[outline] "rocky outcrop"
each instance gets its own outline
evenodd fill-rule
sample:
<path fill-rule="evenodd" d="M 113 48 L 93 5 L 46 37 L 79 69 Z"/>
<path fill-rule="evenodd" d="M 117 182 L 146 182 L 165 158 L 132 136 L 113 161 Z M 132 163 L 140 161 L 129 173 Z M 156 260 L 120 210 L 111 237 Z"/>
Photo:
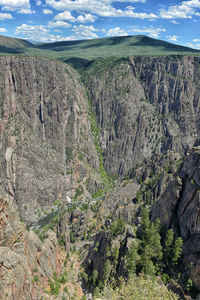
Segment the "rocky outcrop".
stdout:
<path fill-rule="evenodd" d="M 81 299 L 83 294 L 82 289 L 78 281 L 78 275 L 80 268 L 80 264 L 75 255 L 69 254 L 70 243 L 69 240 L 69 230 L 64 233 L 67 237 L 66 242 L 66 250 L 60 246 L 55 232 L 49 229 L 45 235 L 44 240 L 40 240 L 37 235 L 33 230 L 27 231 L 25 225 L 20 221 L 18 213 L 11 197 L 4 199 L 0 198 L 0 299 L 5 300 L 24 300 L 29 299 L 36 300 L 45 298 L 50 300 L 75 297 L 75 299 Z M 67 219 L 63 217 L 63 225 Z"/>
<path fill-rule="evenodd" d="M 163 155 L 168 153 L 168 150 L 178 153 L 182 155 L 195 144 L 198 137 L 200 123 L 199 114 L 200 105 L 199 101 L 200 97 L 199 81 L 199 57 L 179 56 L 157 57 L 151 57 L 140 56 L 126 59 L 102 59 L 92 64 L 88 71 L 88 75 L 85 79 L 89 94 L 96 116 L 97 123 L 100 130 L 100 141 L 103 152 L 105 168 L 112 175 L 118 174 L 125 175 L 134 167 L 141 163 L 146 159 L 151 159 L 153 154 Z"/>
<path fill-rule="evenodd" d="M 48 231 L 47 236 L 43 243 L 33 231 L 27 231 L 25 225 L 20 222 L 18 214 L 11 200 L 1 198 L 0 203 L 0 279 L 0 299 L 14 299 L 18 300 L 30 298 L 31 299 L 39 299 L 45 287 L 48 286 L 48 279 L 52 278 L 54 271 L 58 274 L 61 272 L 61 264 L 63 263 L 58 246 L 56 235 L 53 231 Z"/>
<path fill-rule="evenodd" d="M 152 208 L 152 219 L 159 218 L 162 224 L 163 224 L 168 228 L 172 227 L 175 232 L 179 233 L 183 239 L 183 261 L 188 272 L 198 290 L 200 290 L 200 265 L 199 261 L 200 243 L 200 214 L 199 210 L 200 196 L 200 147 L 194 147 L 190 154 L 185 159 L 175 179 L 169 183 L 169 184 L 159 200 Z"/>

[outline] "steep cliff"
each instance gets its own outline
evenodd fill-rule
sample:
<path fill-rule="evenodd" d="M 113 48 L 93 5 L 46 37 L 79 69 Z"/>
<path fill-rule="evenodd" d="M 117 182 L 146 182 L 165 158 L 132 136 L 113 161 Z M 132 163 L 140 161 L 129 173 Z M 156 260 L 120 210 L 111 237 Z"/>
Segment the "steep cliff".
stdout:
<path fill-rule="evenodd" d="M 185 159 L 179 171 L 174 178 L 169 184 L 160 199 L 152 208 L 152 218 L 154 219 L 159 218 L 164 225 L 168 228 L 172 227 L 176 232 L 180 232 L 181 236 L 183 239 L 183 259 L 187 272 L 191 277 L 196 287 L 200 290 L 200 274 L 199 253 L 200 242 L 199 238 L 200 234 L 200 214 L 199 210 L 200 200 L 200 180 L 199 182 L 200 174 L 200 151 L 199 147 L 195 147 Z"/>
<path fill-rule="evenodd" d="M 68 65 L 51 59 L 30 57 L 0 57 L 0 184 L 2 196 L 0 218 L 0 257 L 1 261 L 0 274 L 2 285 L 2 297 L 13 299 L 23 297 L 37 298 L 43 287 L 50 288 L 47 283 L 48 278 L 57 281 L 54 272 L 60 274 L 64 261 L 57 239 L 63 244 L 64 239 L 65 251 L 70 252 L 69 239 L 74 244 L 86 266 L 91 282 L 96 282 L 92 277 L 93 272 L 98 270 L 98 280 L 102 280 L 107 259 L 111 259 L 117 275 L 127 275 L 129 252 L 137 237 L 136 230 L 140 229 L 141 213 L 141 206 L 151 206 L 152 221 L 158 218 L 167 228 L 173 228 L 175 235 L 183 237 L 183 262 L 197 289 L 200 290 L 199 281 L 199 165 L 199 149 L 193 147 L 199 145 L 200 111 L 199 57 L 181 56 L 152 57 L 139 56 L 126 58 L 97 59 L 86 68 L 81 76 Z M 38 232 L 45 239 L 42 243 L 34 231 L 27 231 L 19 217 Z M 55 232 L 47 230 L 52 216 L 58 216 L 57 225 L 52 228 Z M 37 280 L 44 281 L 44 285 L 34 286 Z M 34 265 L 37 265 L 38 275 L 34 275 Z M 63 216 L 64 210 L 68 210 L 68 214 Z"/>
<path fill-rule="evenodd" d="M 27 221 L 35 221 L 54 209 L 58 210 L 58 205 L 66 204 L 68 199 L 74 197 L 77 191 L 82 191 L 76 194 L 90 195 L 83 184 L 88 180 L 90 183 L 91 191 L 95 192 L 98 184 L 102 180 L 98 174 L 99 166 L 99 158 L 95 148 L 93 137 L 91 133 L 88 104 L 84 89 L 80 83 L 78 74 L 66 64 L 44 58 L 10 57 L 2 57 L 0 61 L 1 70 L 0 89 L 1 109 L 0 132 L 0 154 L 1 158 L 0 165 L 1 171 L 0 182 L 1 188 L 9 193 L 17 203 L 22 217 Z"/>
<path fill-rule="evenodd" d="M 154 154 L 161 155 L 167 154 L 168 150 L 178 153 L 178 156 L 183 154 L 193 146 L 198 137 L 200 123 L 199 114 L 200 103 L 199 74 L 200 70 L 199 67 L 200 59 L 197 57 L 167 56 L 169 57 L 148 57 L 143 56 L 124 59 L 100 59 L 93 63 L 88 69 L 84 80 L 89 92 L 89 96 L 96 114 L 97 123 L 100 130 L 100 141 L 103 152 L 105 168 L 112 175 L 118 174 L 125 175 L 135 166 L 142 163 L 146 159 L 150 159 Z"/>
<path fill-rule="evenodd" d="M 70 260 L 72 264 L 73 259 L 72 255 L 70 259 L 66 257 L 66 252 L 58 245 L 58 241 L 55 232 L 49 229 L 43 242 L 37 236 L 33 230 L 27 231 L 25 225 L 21 223 L 15 204 L 8 196 L 6 199 L 0 198 L 0 279 L 0 298 L 2 299 L 44 299 L 56 299 L 60 299 L 65 296 L 73 296 L 80 300 L 83 291 L 78 283 L 77 263 L 74 259 L 74 264 L 73 269 L 70 269 Z"/>

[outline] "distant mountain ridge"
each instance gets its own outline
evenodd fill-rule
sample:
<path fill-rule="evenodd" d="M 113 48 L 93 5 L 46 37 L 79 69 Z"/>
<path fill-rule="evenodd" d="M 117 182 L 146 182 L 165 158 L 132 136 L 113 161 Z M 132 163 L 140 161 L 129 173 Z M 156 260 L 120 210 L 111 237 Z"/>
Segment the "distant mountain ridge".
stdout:
<path fill-rule="evenodd" d="M 168 42 L 141 35 L 134 36 L 112 37 L 88 40 L 63 41 L 59 42 L 39 44 L 32 44 L 32 43 L 22 39 L 12 38 L 4 36 L 0 36 L 0 54 L 6 55 L 8 54 L 33 55 L 46 56 L 58 59 L 64 61 L 74 63 L 75 59 L 77 64 L 84 64 L 86 62 L 81 60 L 90 61 L 100 57 L 122 56 L 149 55 L 198 55 L 200 51 L 196 49 L 173 44 Z"/>

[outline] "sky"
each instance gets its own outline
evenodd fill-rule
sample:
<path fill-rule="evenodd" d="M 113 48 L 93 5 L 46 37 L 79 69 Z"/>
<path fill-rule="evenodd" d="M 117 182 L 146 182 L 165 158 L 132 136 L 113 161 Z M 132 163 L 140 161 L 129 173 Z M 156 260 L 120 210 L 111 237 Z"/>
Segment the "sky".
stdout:
<path fill-rule="evenodd" d="M 161 39 L 173 43 L 200 49 L 200 0 L 179 1 L 163 0 L 118 0 L 114 1 L 110 0 L 0 0 L 0 34 L 3 35 L 25 39 L 34 42 L 52 42 L 68 40 L 90 39 L 115 36 L 138 35 L 146 35 L 157 39 Z"/>

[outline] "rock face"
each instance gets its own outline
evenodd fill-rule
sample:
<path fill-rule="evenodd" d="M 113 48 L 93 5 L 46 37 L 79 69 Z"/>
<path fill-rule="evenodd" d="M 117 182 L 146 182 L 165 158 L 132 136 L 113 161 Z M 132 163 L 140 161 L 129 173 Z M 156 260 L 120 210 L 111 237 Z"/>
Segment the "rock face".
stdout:
<path fill-rule="evenodd" d="M 37 221 L 51 212 L 56 211 L 68 204 L 75 198 L 81 205 L 84 201 L 85 207 L 74 209 L 71 215 L 65 214 L 60 221 L 56 234 L 64 239 L 65 251 L 69 252 L 70 225 L 81 245 L 85 243 L 85 239 L 92 234 L 90 244 L 94 242 L 94 249 L 86 253 L 90 270 L 98 270 L 99 277 L 103 276 L 103 266 L 107 257 L 103 255 L 110 240 L 101 231 L 103 226 L 117 218 L 123 218 L 132 224 L 141 204 L 140 200 L 148 203 L 147 195 L 141 200 L 137 193 L 140 188 L 140 184 L 123 182 L 119 183 L 118 179 L 133 177 L 141 184 L 146 184 L 152 198 L 155 203 L 152 209 L 152 219 L 159 218 L 166 227 L 179 231 L 184 241 L 184 262 L 196 286 L 200 290 L 199 282 L 200 221 L 199 207 L 200 171 L 200 159 L 198 146 L 200 126 L 200 88 L 199 83 L 200 67 L 200 58 L 187 56 L 151 57 L 140 56 L 124 59 L 98 59 L 90 65 L 83 75 L 84 87 L 77 72 L 66 64 L 45 58 L 23 57 L 0 57 L 0 188 L 3 196 L 9 194 L 9 201 L 4 196 L 0 203 L 0 298 L 19 299 L 39 299 L 42 286 L 36 286 L 34 279 L 34 266 L 36 266 L 39 280 L 45 283 L 55 271 L 60 272 L 61 259 L 58 248 L 56 235 L 51 229 L 43 243 L 31 229 L 29 233 L 19 219 L 17 208 L 21 218 L 28 223 Z M 124 257 L 135 237 L 126 226 L 123 238 L 125 244 L 117 246 Z M 104 168 L 117 185 L 105 195 L 105 185 L 110 182 Z M 173 163 L 183 156 L 187 156 L 177 174 Z M 124 260 L 119 259 L 117 268 L 122 275 Z M 146 181 L 151 177 L 152 173 L 159 176 L 148 185 Z M 94 228 L 99 230 L 99 234 L 93 233 Z M 192 154 L 187 155 L 192 148 Z M 93 197 L 94 192 L 99 196 Z"/>
<path fill-rule="evenodd" d="M 126 175 L 134 167 L 145 159 L 150 159 L 153 154 L 164 155 L 169 150 L 179 153 L 183 155 L 187 149 L 192 147 L 198 138 L 200 126 L 200 116 L 199 112 L 200 106 L 199 71 L 200 73 L 199 65 L 200 61 L 199 57 L 180 57 L 176 56 L 162 57 L 148 57 L 142 56 L 125 59 L 120 59 L 111 61 L 108 59 L 98 61 L 91 66 L 88 72 L 88 76 L 85 80 L 94 109 L 96 113 L 97 123 L 100 130 L 100 141 L 103 152 L 105 168 L 111 175 L 118 174 Z"/>
<path fill-rule="evenodd" d="M 5 57 L 0 59 L 0 97 L 1 101 L 0 132 L 0 165 L 1 171 L 0 182 L 1 188 L 10 194 L 18 204 L 21 216 L 27 221 L 35 221 L 51 210 L 55 201 L 65 203 L 68 197 L 74 197 L 77 188 L 82 189 L 87 195 L 87 190 L 79 186 L 78 182 L 84 182 L 89 178 L 92 183 L 98 181 L 98 176 L 90 176 L 91 171 L 95 174 L 99 167 L 99 160 L 95 148 L 91 132 L 88 111 L 88 103 L 84 93 L 84 89 L 79 82 L 79 76 L 66 64 L 43 58 Z"/>
<path fill-rule="evenodd" d="M 53 231 L 48 231 L 48 237 L 42 243 L 36 234 L 32 230 L 27 232 L 25 225 L 20 222 L 18 214 L 11 199 L 0 199 L 0 279 L 0 298 L 3 299 L 39 299 L 43 291 L 40 285 L 40 280 L 45 288 L 46 281 L 53 276 L 53 272 L 60 272 L 61 264 L 61 260 L 59 257 L 59 252 L 56 235 Z"/>
<path fill-rule="evenodd" d="M 172 227 L 176 232 L 176 230 L 180 231 L 181 236 L 183 239 L 183 261 L 188 272 L 198 290 L 200 290 L 200 265 L 199 261 L 200 241 L 200 148 L 195 146 L 191 153 L 185 159 L 177 175 L 176 179 L 170 182 L 160 199 L 154 206 L 152 209 L 152 218 L 154 219 L 159 218 L 162 223 L 168 228 Z"/>

